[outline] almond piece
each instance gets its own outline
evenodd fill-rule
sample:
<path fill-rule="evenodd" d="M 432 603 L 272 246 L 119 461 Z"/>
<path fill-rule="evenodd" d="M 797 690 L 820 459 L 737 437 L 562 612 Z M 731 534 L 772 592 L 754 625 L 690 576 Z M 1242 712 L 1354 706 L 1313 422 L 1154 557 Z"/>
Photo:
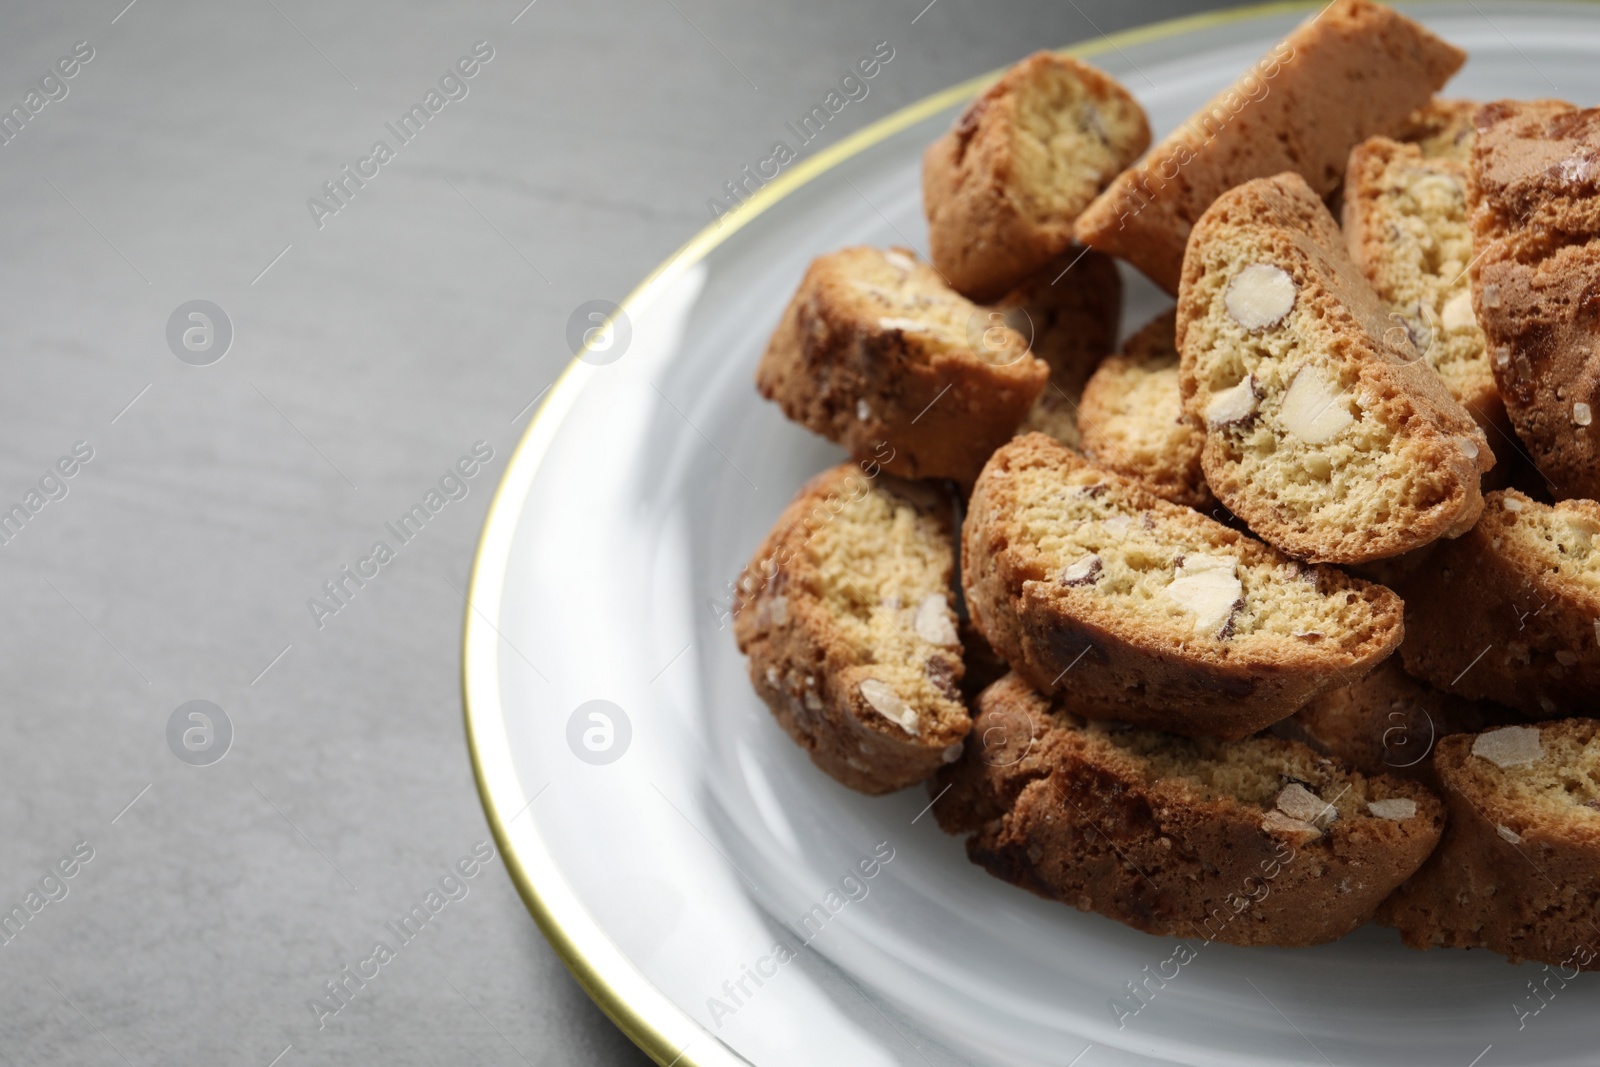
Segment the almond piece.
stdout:
<path fill-rule="evenodd" d="M 884 259 L 894 266 L 903 273 L 911 272 L 915 265 L 914 261 L 903 253 L 890 249 L 883 253 Z"/>
<path fill-rule="evenodd" d="M 946 598 L 943 594 L 933 593 L 923 598 L 918 607 L 914 619 L 913 626 L 918 636 L 931 644 L 942 646 L 959 646 L 959 639 Z"/>
<path fill-rule="evenodd" d="M 1542 760 L 1544 754 L 1539 729 L 1531 726 L 1508 726 L 1479 734 L 1472 746 L 1472 754 L 1489 761 L 1502 768 L 1526 765 Z"/>
<path fill-rule="evenodd" d="M 1213 392 L 1208 400 L 1205 411 L 1205 420 L 1209 428 L 1215 429 L 1245 422 L 1254 414 L 1257 400 L 1252 376 L 1247 375 L 1232 387 Z"/>
<path fill-rule="evenodd" d="M 1417 806 L 1415 800 L 1408 798 L 1392 798 L 1368 802 L 1368 810 L 1371 815 L 1377 818 L 1395 821 L 1401 821 L 1414 817 L 1417 812 Z"/>
<path fill-rule="evenodd" d="M 1243 603 L 1243 587 L 1237 575 L 1237 562 L 1232 558 L 1199 554 L 1187 554 L 1177 566 L 1174 579 L 1166 588 L 1167 595 L 1180 606 L 1195 616 L 1194 633 L 1216 637 L 1230 620 L 1234 612 Z"/>
<path fill-rule="evenodd" d="M 878 321 L 879 329 L 900 331 L 904 333 L 939 332 L 941 328 L 936 324 L 916 319 L 900 317 L 881 317 Z"/>
<path fill-rule="evenodd" d="M 1126 536 L 1132 524 L 1132 520 L 1129 516 L 1117 514 L 1100 521 L 1102 526 L 1112 536 L 1120 539 Z"/>
<path fill-rule="evenodd" d="M 1277 809 L 1294 819 L 1321 827 L 1337 820 L 1337 810 L 1299 782 L 1292 782 L 1281 790 L 1275 801 Z"/>
<path fill-rule="evenodd" d="M 1295 283 L 1288 273 L 1278 266 L 1264 263 L 1253 263 L 1242 268 L 1229 282 L 1224 294 L 1224 303 L 1229 316 L 1237 323 L 1249 331 L 1259 331 L 1279 324 L 1293 309 L 1297 295 Z"/>
<path fill-rule="evenodd" d="M 1440 316 L 1442 325 L 1448 330 L 1452 330 L 1477 325 L 1472 306 L 1470 290 L 1463 290 L 1444 304 Z"/>
<path fill-rule="evenodd" d="M 1279 414 L 1280 421 L 1285 429 L 1308 444 L 1317 445 L 1329 442 L 1355 421 L 1342 394 L 1318 367 L 1308 364 L 1297 373 L 1285 394 Z"/>
<path fill-rule="evenodd" d="M 905 703 L 890 685 L 880 680 L 868 678 L 859 683 L 859 690 L 862 696 L 874 709 L 909 733 L 914 735 L 919 732 L 918 718 L 915 710 Z"/>
<path fill-rule="evenodd" d="M 1290 817 L 1281 811 L 1275 809 L 1267 812 L 1262 821 L 1262 829 L 1270 833 L 1289 837 L 1296 844 L 1304 844 L 1317 839 L 1321 836 L 1321 831 L 1310 823 Z"/>
<path fill-rule="evenodd" d="M 1063 571 L 1060 581 L 1064 586 L 1085 586 L 1094 584 L 1103 569 L 1102 561 L 1097 554 L 1090 554 L 1072 564 Z"/>

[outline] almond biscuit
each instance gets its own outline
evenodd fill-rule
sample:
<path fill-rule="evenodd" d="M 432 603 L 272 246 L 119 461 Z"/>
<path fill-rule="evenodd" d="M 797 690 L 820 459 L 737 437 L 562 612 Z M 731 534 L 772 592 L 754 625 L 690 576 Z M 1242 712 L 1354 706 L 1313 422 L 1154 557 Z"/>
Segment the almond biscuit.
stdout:
<path fill-rule="evenodd" d="M 751 682 L 783 727 L 825 772 L 852 788 L 872 795 L 915 784 L 958 755 L 970 721 L 960 690 L 964 667 L 954 610 L 954 501 L 944 487 L 906 482 L 881 473 L 873 478 L 855 464 L 844 464 L 818 474 L 799 491 L 741 576 L 733 630 L 741 651 L 748 656 Z"/>
<path fill-rule="evenodd" d="M 1292 555 L 1319 562 L 1358 563 L 1395 556 L 1470 528 L 1482 507 L 1480 475 L 1495 463 L 1484 433 L 1421 358 L 1403 330 L 1393 328 L 1376 296 L 1348 258 L 1339 229 L 1321 201 L 1297 174 L 1251 181 L 1219 197 L 1193 229 L 1179 297 L 1177 331 L 1185 409 L 1207 428 L 1202 464 L 1211 491 L 1256 534 Z"/>
<path fill-rule="evenodd" d="M 1240 738 L 1286 717 L 1318 692 L 1355 680 L 1395 650 L 1401 639 L 1401 602 L 1392 592 L 1323 566 L 1307 566 L 1192 509 L 1165 501 L 1133 481 L 1103 469 L 1042 434 L 1030 434 L 1001 447 L 990 460 L 972 493 L 962 531 L 962 581 L 971 620 L 999 654 L 1038 689 L 1065 692 L 1075 713 L 1195 736 Z"/>
<path fill-rule="evenodd" d="M 1105 73 L 1067 56 L 1041 51 L 1014 65 L 964 110 L 952 129 L 926 149 L 923 166 L 924 205 L 928 220 L 932 261 L 955 288 L 977 300 L 993 300 L 1044 267 L 1071 244 L 1075 218 L 1105 185 L 1149 146 L 1150 132 L 1143 110 L 1127 90 Z"/>
<path fill-rule="evenodd" d="M 1263 735 L 1229 743 L 1082 721 L 1068 712 L 1070 697 L 1050 702 L 1013 673 L 980 694 L 971 736 L 962 758 L 930 784 L 936 817 L 947 832 L 968 835 L 968 856 L 995 876 L 1045 897 L 1101 914 L 1153 935 L 1245 945 L 1308 946 L 1341 937 L 1370 918 L 1379 903 L 1422 864 L 1439 839 L 1445 808 L 1427 789 L 1412 781 L 1360 774 L 1295 742 Z"/>

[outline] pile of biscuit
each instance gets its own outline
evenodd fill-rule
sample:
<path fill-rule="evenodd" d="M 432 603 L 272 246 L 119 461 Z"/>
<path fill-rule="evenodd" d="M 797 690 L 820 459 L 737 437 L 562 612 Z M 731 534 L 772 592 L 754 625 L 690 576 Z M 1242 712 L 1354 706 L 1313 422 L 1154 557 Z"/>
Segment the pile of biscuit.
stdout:
<path fill-rule="evenodd" d="M 1600 685 L 1600 112 L 1550 100 L 1479 103 L 1435 98 L 1466 56 L 1417 24 L 1370 0 L 1336 0 L 1155 147 L 1140 104 L 1106 73 L 1042 52 L 1009 69 L 925 154 L 923 176 L 931 261 L 903 249 L 846 248 L 812 263 L 758 366 L 759 392 L 852 456 L 804 485 L 736 582 L 735 633 L 759 696 L 819 767 L 847 786 L 875 795 L 927 782 L 939 823 L 996 877 L 1152 933 L 1244 944 L 1305 945 L 1337 938 L 1375 917 L 1413 946 L 1470 946 L 1571 968 L 1600 966 L 1600 721 L 1586 718 Z M 1176 304 L 1117 348 L 1122 298 L 1118 259 L 1176 296 Z"/>

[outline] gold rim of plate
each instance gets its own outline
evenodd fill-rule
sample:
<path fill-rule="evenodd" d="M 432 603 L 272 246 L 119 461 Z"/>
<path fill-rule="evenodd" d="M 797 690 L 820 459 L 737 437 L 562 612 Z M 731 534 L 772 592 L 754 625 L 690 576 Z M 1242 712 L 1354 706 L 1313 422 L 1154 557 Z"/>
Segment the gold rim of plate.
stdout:
<path fill-rule="evenodd" d="M 511 824 L 532 805 L 518 781 L 508 752 L 498 676 L 498 632 L 489 620 L 498 616 L 510 541 L 531 484 L 561 422 L 585 381 L 581 358 L 574 358 L 559 376 L 525 430 L 492 497 L 473 562 L 463 629 L 462 685 L 466 732 L 480 799 L 503 860 L 530 914 L 583 989 L 619 1028 L 662 1067 L 711 1067 L 747 1063 L 652 985 L 592 921 L 548 854 L 538 846 L 531 819 L 514 831 Z M 630 313 L 763 212 L 805 184 L 896 133 L 973 98 L 1002 74 L 996 69 L 933 94 L 871 124 L 770 181 L 733 212 L 697 233 L 620 303 Z M 1060 54 L 1084 58 L 1219 25 L 1325 6 L 1316 0 L 1291 0 L 1232 8 L 1164 21 L 1057 50 Z"/>

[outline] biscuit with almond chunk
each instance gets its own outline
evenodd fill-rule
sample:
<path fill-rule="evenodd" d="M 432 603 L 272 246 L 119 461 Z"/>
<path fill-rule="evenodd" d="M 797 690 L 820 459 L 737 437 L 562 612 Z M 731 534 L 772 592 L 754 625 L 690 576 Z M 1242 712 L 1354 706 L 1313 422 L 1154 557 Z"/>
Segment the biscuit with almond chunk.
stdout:
<path fill-rule="evenodd" d="M 968 834 L 968 858 L 1007 882 L 1152 934 L 1242 945 L 1308 946 L 1340 937 L 1366 921 L 1384 898 L 1422 864 L 1439 839 L 1445 812 L 1439 800 L 1417 783 L 1384 776 L 1365 776 L 1300 744 L 1264 735 L 1227 743 L 1085 721 L 1071 714 L 1071 697 L 1048 701 L 1013 673 L 979 695 L 972 734 L 962 759 L 930 783 L 936 818 L 947 833 Z"/>
<path fill-rule="evenodd" d="M 977 300 L 993 300 L 1044 267 L 1072 243 L 1074 220 L 1087 204 L 1149 145 L 1150 130 L 1143 110 L 1127 90 L 1105 73 L 1067 56 L 1041 51 L 1014 65 L 964 110 L 953 129 L 928 147 L 923 162 L 923 186 L 932 261 L 955 288 Z"/>
<path fill-rule="evenodd" d="M 1195 736 L 1241 738 L 1289 715 L 1318 692 L 1354 680 L 1390 654 L 1401 641 L 1401 600 L 1390 591 L 1324 566 L 1307 566 L 1189 508 L 1162 500 L 1136 482 L 1098 467 L 1043 434 L 1030 434 L 998 449 L 976 484 L 963 525 L 962 580 L 971 621 L 1012 668 L 1041 690 L 1065 693 L 1075 713 Z"/>
<path fill-rule="evenodd" d="M 1176 322 L 1185 409 L 1207 428 L 1201 466 L 1215 496 L 1260 536 L 1289 554 L 1313 561 L 1351 564 L 1392 557 L 1470 529 L 1482 508 L 1480 476 L 1495 464 L 1485 434 L 1418 354 L 1403 330 L 1392 329 L 1382 304 L 1348 258 L 1341 233 L 1322 202 L 1297 174 L 1249 182 L 1219 197 L 1195 227 L 1185 261 Z"/>
<path fill-rule="evenodd" d="M 1379 909 L 1378 921 L 1398 928 L 1404 941 L 1413 948 L 1450 947 L 1484 948 L 1506 955 L 1512 963 L 1530 960 L 1573 971 L 1600 969 L 1600 744 L 1600 721 L 1572 719 L 1535 726 L 1512 726 L 1442 739 L 1434 760 L 1450 808 L 1449 823 L 1439 847 L 1424 866 Z"/>
<path fill-rule="evenodd" d="M 907 482 L 846 463 L 818 474 L 793 499 L 738 581 L 733 634 L 749 660 L 750 679 L 779 722 L 822 769 L 847 786 L 873 795 L 915 784 L 958 755 L 970 721 L 960 690 L 964 668 L 954 604 L 954 501 L 945 487 Z"/>
<path fill-rule="evenodd" d="M 848 449 L 856 459 L 877 461 L 892 474 L 910 478 L 949 478 L 969 485 L 993 449 L 1011 437 L 1045 386 L 1050 368 L 1028 352 L 1028 340 L 952 289 L 910 250 L 855 247 L 820 257 L 811 264 L 772 337 L 757 369 L 757 387 L 763 396 L 778 403 L 786 416 Z"/>

